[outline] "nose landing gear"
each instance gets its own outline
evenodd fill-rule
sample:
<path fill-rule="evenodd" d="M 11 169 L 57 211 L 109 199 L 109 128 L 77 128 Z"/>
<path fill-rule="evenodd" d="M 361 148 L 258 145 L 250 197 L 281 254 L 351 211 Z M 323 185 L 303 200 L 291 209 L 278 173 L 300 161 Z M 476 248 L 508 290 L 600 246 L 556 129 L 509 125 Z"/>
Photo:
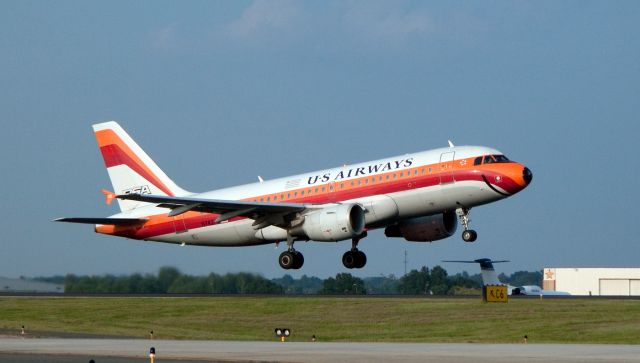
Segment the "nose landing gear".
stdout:
<path fill-rule="evenodd" d="M 463 225 L 464 230 L 462 234 L 462 239 L 466 242 L 474 242 L 477 238 L 477 233 L 475 230 L 469 229 L 470 217 L 469 219 L 470 209 L 462 207 L 455 210 L 458 216 L 462 225 Z"/>

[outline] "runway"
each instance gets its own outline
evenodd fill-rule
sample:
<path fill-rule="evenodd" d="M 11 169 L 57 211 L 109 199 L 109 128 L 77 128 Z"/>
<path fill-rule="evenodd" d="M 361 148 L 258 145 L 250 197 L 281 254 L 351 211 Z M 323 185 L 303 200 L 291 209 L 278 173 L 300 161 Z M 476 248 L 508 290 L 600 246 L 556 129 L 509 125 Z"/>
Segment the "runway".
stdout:
<path fill-rule="evenodd" d="M 428 343 L 361 343 L 285 342 L 191 341 L 124 339 L 24 339 L 12 338 L 0 338 L 0 359 L 17 353 L 22 362 L 34 362 L 43 361 L 43 357 L 51 357 L 76 356 L 78 362 L 87 362 L 92 358 L 98 363 L 102 361 L 121 362 L 107 357 L 126 357 L 135 358 L 139 361 L 147 361 L 150 347 L 155 347 L 157 353 L 156 362 L 172 359 L 187 361 L 232 362 L 342 362 L 353 363 L 402 361 L 403 362 L 454 362 L 467 361 L 492 363 L 517 361 L 524 362 L 637 362 L 640 355 L 640 345 L 548 344 L 472 344 L 454 343 L 450 344 Z M 27 352 L 34 359 L 28 360 Z M 59 362 L 68 362 L 64 360 L 55 360 Z"/>

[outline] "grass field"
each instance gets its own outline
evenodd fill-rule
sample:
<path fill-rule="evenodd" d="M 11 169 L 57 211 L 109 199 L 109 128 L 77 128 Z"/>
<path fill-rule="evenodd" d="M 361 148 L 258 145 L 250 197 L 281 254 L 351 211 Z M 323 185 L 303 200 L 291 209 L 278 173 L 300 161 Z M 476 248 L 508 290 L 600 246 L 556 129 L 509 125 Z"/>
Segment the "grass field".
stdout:
<path fill-rule="evenodd" d="M 640 300 L 574 299 L 512 299 L 506 304 L 486 304 L 477 299 L 300 297 L 207 297 L 203 298 L 161 297 L 106 298 L 102 297 L 0 297 L 0 329 L 17 331 L 22 324 L 35 331 L 86 333 L 146 338 L 152 329 L 157 339 L 270 340 L 275 340 L 273 329 L 277 327 L 291 328 L 293 341 L 307 341 L 314 334 L 322 341 L 448 342 L 488 342 L 511 343 L 521 342 L 523 335 L 527 334 L 531 343 L 617 343 L 640 344 Z"/>

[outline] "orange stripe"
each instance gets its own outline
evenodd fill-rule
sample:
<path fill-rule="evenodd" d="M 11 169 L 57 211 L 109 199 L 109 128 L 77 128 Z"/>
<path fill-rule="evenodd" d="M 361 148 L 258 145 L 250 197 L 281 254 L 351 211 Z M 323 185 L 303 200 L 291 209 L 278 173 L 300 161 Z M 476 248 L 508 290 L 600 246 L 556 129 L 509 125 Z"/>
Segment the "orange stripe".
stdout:
<path fill-rule="evenodd" d="M 123 153 L 124 152 L 136 165 L 136 166 L 143 170 L 147 175 L 142 175 L 143 177 L 152 179 L 150 181 L 160 189 L 170 196 L 174 195 L 171 191 L 160 179 L 157 175 L 150 170 L 147 166 L 112 129 L 99 130 L 95 133 L 99 148 L 111 145 L 117 145 Z"/>

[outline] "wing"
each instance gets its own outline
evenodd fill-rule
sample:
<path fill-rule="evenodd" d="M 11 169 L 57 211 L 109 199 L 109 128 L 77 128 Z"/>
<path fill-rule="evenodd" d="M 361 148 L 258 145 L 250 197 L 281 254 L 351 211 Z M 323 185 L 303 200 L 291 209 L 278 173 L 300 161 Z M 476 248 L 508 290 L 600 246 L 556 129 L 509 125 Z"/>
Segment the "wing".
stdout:
<path fill-rule="evenodd" d="M 139 218 L 59 218 L 52 220 L 58 222 L 68 222 L 73 223 L 92 224 L 111 225 L 126 226 L 140 224 L 144 223 L 147 219 Z"/>
<path fill-rule="evenodd" d="M 158 207 L 171 209 L 168 216 L 176 216 L 191 211 L 220 214 L 215 222 L 220 222 L 240 216 L 256 220 L 253 225 L 256 229 L 265 227 L 271 225 L 283 226 L 288 225 L 296 214 L 310 208 L 306 205 L 297 203 L 273 203 L 210 199 L 183 197 L 175 197 L 141 194 L 124 194 L 115 196 L 119 199 L 139 201 L 149 203 L 157 204 Z"/>

